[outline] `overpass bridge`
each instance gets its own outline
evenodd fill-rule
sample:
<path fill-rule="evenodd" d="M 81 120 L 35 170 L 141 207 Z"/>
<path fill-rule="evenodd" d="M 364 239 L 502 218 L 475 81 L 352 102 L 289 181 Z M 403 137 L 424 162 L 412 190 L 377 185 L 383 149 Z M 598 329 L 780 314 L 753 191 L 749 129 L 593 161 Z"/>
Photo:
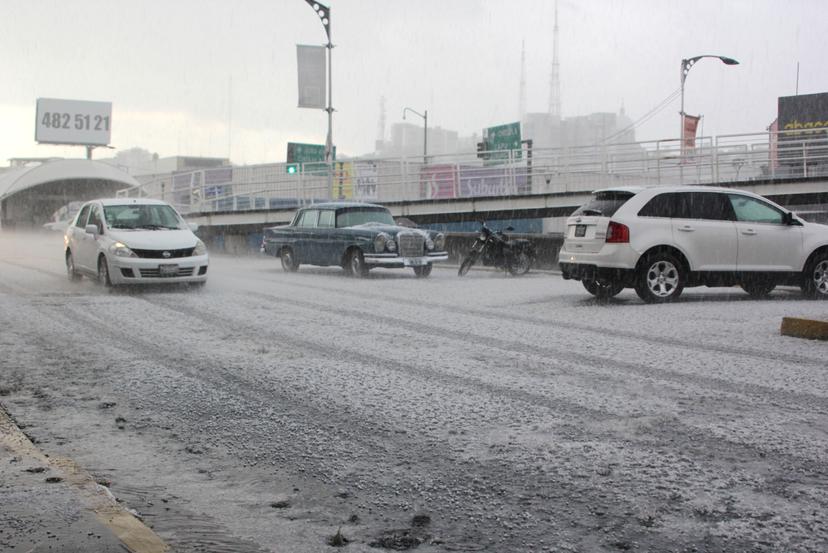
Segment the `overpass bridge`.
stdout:
<path fill-rule="evenodd" d="M 140 187 L 123 190 L 121 195 L 154 197 L 173 203 L 190 221 L 200 224 L 203 235 L 247 239 L 251 244 L 264 226 L 288 223 L 298 207 L 318 202 L 336 200 L 364 201 L 387 205 L 396 217 L 404 217 L 423 225 L 502 219 L 543 219 L 545 233 L 562 229 L 561 220 L 587 199 L 592 190 L 614 186 L 681 184 L 730 186 L 746 189 L 770 198 L 809 219 L 828 222 L 828 137 L 823 133 L 766 132 L 701 138 L 692 146 L 673 140 L 552 149 L 524 148 L 519 150 L 408 158 L 381 159 L 365 158 L 302 165 L 297 172 L 288 172 L 286 163 L 223 167 L 145 177 Z"/>
<path fill-rule="evenodd" d="M 405 217 L 419 224 L 451 223 L 472 220 L 483 220 L 566 217 L 576 208 L 587 201 L 591 190 L 517 194 L 509 196 L 485 196 L 461 198 L 398 200 L 383 203 L 395 217 Z M 717 186 L 732 187 L 754 192 L 803 215 L 807 219 L 820 219 L 828 222 L 828 176 L 791 179 L 728 183 L 716 183 Z M 267 225 L 286 224 L 291 220 L 297 208 L 305 203 L 295 206 L 266 209 L 253 209 L 217 212 L 188 213 L 187 220 L 206 227 L 259 227 Z"/>

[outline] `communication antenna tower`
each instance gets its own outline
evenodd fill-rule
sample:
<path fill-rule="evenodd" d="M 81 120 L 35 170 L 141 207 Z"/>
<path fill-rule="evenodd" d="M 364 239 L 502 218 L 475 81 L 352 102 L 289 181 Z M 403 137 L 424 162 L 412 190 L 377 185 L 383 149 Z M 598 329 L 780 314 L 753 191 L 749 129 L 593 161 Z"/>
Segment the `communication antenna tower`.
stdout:
<path fill-rule="evenodd" d="M 553 30 L 553 50 L 552 65 L 550 81 L 549 114 L 557 118 L 561 118 L 561 100 L 560 89 L 559 66 L 559 43 L 558 20 L 558 6 L 556 0 L 555 9 L 555 20 Z"/>

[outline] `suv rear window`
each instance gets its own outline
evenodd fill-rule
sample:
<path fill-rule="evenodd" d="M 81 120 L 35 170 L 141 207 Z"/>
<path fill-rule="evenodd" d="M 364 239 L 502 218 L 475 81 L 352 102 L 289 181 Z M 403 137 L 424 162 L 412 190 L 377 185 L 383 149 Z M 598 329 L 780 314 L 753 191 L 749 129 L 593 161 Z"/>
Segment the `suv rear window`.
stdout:
<path fill-rule="evenodd" d="M 635 195 L 633 192 L 623 191 L 604 191 L 595 193 L 591 200 L 577 209 L 572 215 L 586 215 L 584 216 L 594 215 L 608 217 L 612 216 L 627 201 Z"/>

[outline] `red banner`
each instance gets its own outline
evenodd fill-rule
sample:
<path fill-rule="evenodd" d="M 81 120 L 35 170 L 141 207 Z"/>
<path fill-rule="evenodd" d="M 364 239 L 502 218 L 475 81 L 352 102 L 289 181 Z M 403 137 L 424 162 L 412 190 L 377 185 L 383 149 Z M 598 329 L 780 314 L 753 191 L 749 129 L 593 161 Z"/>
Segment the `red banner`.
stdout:
<path fill-rule="evenodd" d="M 700 120 L 700 116 L 691 116 L 685 114 L 683 127 L 682 146 L 683 151 L 691 150 L 695 149 L 696 134 L 699 120 Z"/>

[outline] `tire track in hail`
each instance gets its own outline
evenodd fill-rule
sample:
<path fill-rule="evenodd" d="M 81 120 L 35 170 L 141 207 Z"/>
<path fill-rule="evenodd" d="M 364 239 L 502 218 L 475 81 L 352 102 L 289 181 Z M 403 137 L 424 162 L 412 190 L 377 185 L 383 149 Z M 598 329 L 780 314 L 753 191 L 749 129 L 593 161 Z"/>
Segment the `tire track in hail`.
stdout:
<path fill-rule="evenodd" d="M 320 428 L 330 433 L 322 442 L 329 444 L 342 439 L 343 433 L 350 441 L 334 458 L 357 448 L 361 455 L 373 458 L 372 464 L 363 470 L 360 490 L 367 486 L 382 498 L 395 497 L 400 483 L 376 482 L 374 468 L 388 461 L 389 452 L 402 451 L 407 459 L 417 459 L 416 465 L 407 464 L 405 476 L 394 470 L 394 480 L 409 479 L 413 485 L 417 480 L 434 481 L 433 489 L 460 489 L 469 494 L 463 504 L 446 504 L 443 508 L 456 517 L 457 508 L 478 516 L 494 503 L 501 507 L 488 522 L 492 525 L 502 526 L 503 533 L 514 529 L 515 524 L 528 524 L 527 530 L 537 532 L 540 538 L 548 529 L 548 525 L 524 522 L 523 512 L 535 506 L 526 503 L 526 498 L 532 496 L 533 484 L 539 478 L 556 479 L 525 462 L 516 467 L 510 457 L 476 460 L 457 458 L 452 462 L 440 444 L 418 439 L 410 433 L 400 437 L 390 429 L 378 432 L 376 420 L 367 426 L 361 417 L 354 417 L 340 408 L 331 413 L 330 409 L 315 419 L 327 421 Z M 603 493 L 575 480 L 554 481 L 555 486 L 550 507 L 538 499 L 538 510 L 558 510 L 557 517 L 570 519 L 571 523 L 560 528 L 564 532 L 572 532 L 574 537 L 583 535 L 579 527 L 597 524 L 615 517 L 608 514 L 595 515 L 591 506 L 602 501 Z M 248 417 L 268 416 L 274 397 L 262 383 L 227 374 L 223 367 L 214 360 L 197 370 L 187 367 L 179 370 L 185 375 L 207 381 L 218 387 L 233 382 L 237 394 L 244 397 Z M 163 352 L 158 342 L 138 337 L 125 338 L 114 325 L 108 325 L 81 311 L 73 310 L 72 319 L 84 319 L 84 324 L 111 338 L 123 348 L 143 358 L 148 357 L 170 366 L 179 366 L 179 358 Z M 212 316 L 192 315 L 145 298 L 135 298 L 145 300 L 151 304 L 203 320 L 218 328 L 227 328 Z M 300 340 L 292 343 L 301 346 L 309 346 L 318 351 L 342 359 L 342 351 L 337 348 L 320 348 L 318 344 Z M 290 400 L 300 408 L 286 411 L 288 418 L 297 412 L 308 412 L 308 404 L 283 392 L 278 400 Z M 316 474 L 325 475 L 329 469 L 324 465 L 332 455 L 326 450 L 310 463 L 317 466 Z M 313 439 L 294 447 L 299 452 L 312 448 L 319 440 L 318 432 Z M 358 434 L 329 431 L 330 426 L 358 428 Z M 628 512 L 634 505 L 631 500 L 621 499 L 619 512 Z M 657 542 L 665 544 L 672 542 L 669 537 L 651 536 Z M 498 484 L 496 489 L 485 479 L 477 479 L 482 473 Z M 517 536 L 514 550 L 519 550 L 525 536 Z M 566 502 L 566 511 L 560 512 L 558 502 Z M 393 448 L 385 443 L 390 440 L 397 442 Z M 365 362 L 360 353 L 354 360 Z M 619 522 L 627 518 L 619 515 Z M 379 358 L 384 366 L 387 361 Z"/>
<path fill-rule="evenodd" d="M 673 453 L 682 452 L 681 459 L 687 461 L 684 446 L 691 444 L 693 450 L 704 451 L 705 460 L 700 463 L 706 467 L 724 465 L 734 470 L 742 470 L 742 463 L 747 459 L 767 465 L 769 471 L 763 476 L 774 475 L 783 480 L 793 467 L 818 485 L 828 484 L 822 462 L 805 456 L 798 456 L 783 450 L 773 450 L 773 457 L 769 459 L 766 449 L 759 445 L 745 443 L 713 435 L 708 430 L 684 424 L 678 417 L 661 417 L 643 429 L 640 437 L 632 438 L 628 436 L 622 438 L 610 431 L 588 433 L 573 423 L 565 434 L 566 438 L 589 441 L 597 436 L 603 440 L 658 451 L 666 460 Z M 227 325 L 245 331 L 243 320 L 214 312 L 206 316 L 191 308 L 178 305 L 172 306 L 160 301 L 161 306 L 190 317 L 222 327 Z M 350 359 L 355 356 L 358 361 L 380 363 L 387 370 L 401 370 L 406 374 L 423 374 L 422 368 L 401 363 L 396 367 L 387 367 L 387 360 L 340 347 L 335 349 L 340 357 L 344 351 Z M 506 389 L 508 396 L 556 411 L 561 411 L 561 404 L 545 396 Z M 289 345 L 318 350 L 320 346 L 316 343 L 292 338 L 281 333 L 275 333 L 276 339 L 285 339 Z M 606 416 L 606 412 L 577 405 L 572 414 L 590 415 L 599 419 Z M 601 493 L 590 489 L 584 496 L 589 498 L 588 504 L 600 503 Z M 481 383 L 468 379 L 451 377 L 466 388 L 470 384 L 479 389 Z M 315 312 L 318 305 L 308 302 L 297 302 Z M 691 454 L 691 464 L 696 465 L 701 461 Z M 438 372 L 435 376 L 446 382 L 446 375 Z M 586 492 L 573 484 L 573 489 L 582 495 Z M 503 395 L 504 388 L 495 386 L 496 393 Z M 483 390 L 490 392 L 492 387 L 484 384 Z M 426 370 L 425 377 L 436 373 Z M 820 507 L 825 507 L 825 502 L 817 501 Z M 255 300 L 259 295 L 247 294 Z M 250 325 L 248 329 L 252 330 L 260 327 Z M 321 348 L 325 352 L 330 352 L 332 348 Z M 532 474 L 526 474 L 523 478 L 530 478 Z M 762 493 L 776 494 L 771 490 Z"/>
<path fill-rule="evenodd" d="M 564 398 L 551 398 L 547 395 L 512 388 L 464 376 L 453 375 L 409 363 L 394 361 L 394 366 L 388 366 L 388 359 L 341 346 L 333 348 L 321 345 L 314 341 L 301 339 L 271 329 L 268 334 L 294 347 L 299 347 L 325 355 L 331 355 L 354 362 L 371 363 L 378 367 L 408 375 L 415 375 L 425 380 L 437 380 L 462 389 L 475 389 L 485 394 L 512 399 L 551 411 L 586 417 L 599 421 L 616 417 L 614 413 L 586 406 Z M 662 429 L 654 433 L 664 437 L 669 443 L 676 434 L 692 437 L 696 443 L 703 443 L 708 450 L 718 452 L 723 456 L 735 450 L 746 452 L 753 458 L 763 458 L 766 454 L 764 447 L 714 435 L 703 429 L 683 423 L 676 417 L 664 417 L 657 426 Z M 221 313 L 213 312 L 206 316 L 193 308 L 157 301 L 158 305 L 219 328 L 225 328 L 229 325 L 248 334 L 261 327 L 253 325 L 246 325 L 245 321 L 229 317 Z M 472 342 L 483 347 L 494 348 L 517 353 L 526 353 L 522 345 L 510 347 L 511 343 L 487 337 L 477 337 L 458 333 L 452 338 L 462 343 Z M 774 450 L 779 455 L 788 457 L 800 466 L 811 465 L 812 459 L 805 456 L 797 456 Z M 292 299 L 286 302 L 317 312 L 320 304 Z M 535 353 L 540 359 L 540 364 L 548 364 L 547 349 L 539 348 Z M 411 329 L 430 335 L 433 331 L 432 327 L 424 325 L 413 325 Z M 376 322 L 377 315 L 350 310 L 341 310 L 346 313 L 360 313 L 364 319 Z M 731 393 L 741 396 L 747 395 L 743 389 L 737 387 Z M 261 294 L 248 293 L 244 295 L 255 299 Z M 761 405 L 765 399 L 761 396 L 755 396 Z M 603 436 L 608 439 L 617 439 L 609 433 Z M 539 372 L 531 371 L 535 377 L 540 376 Z M 582 438 L 589 435 L 585 433 L 579 433 Z M 599 358 L 602 364 L 607 359 Z"/>
<path fill-rule="evenodd" d="M 558 362 L 582 363 L 598 369 L 609 366 L 655 381 L 672 381 L 678 384 L 690 384 L 711 390 L 724 391 L 741 396 L 745 394 L 765 402 L 769 396 L 778 401 L 794 401 L 819 410 L 824 415 L 828 410 L 828 398 L 809 393 L 793 392 L 751 383 L 735 382 L 720 378 L 689 374 L 665 368 L 656 369 L 609 357 L 584 353 L 577 353 L 570 350 L 508 340 L 489 335 L 481 336 L 469 331 L 460 331 L 440 326 L 441 335 L 462 342 L 471 342 L 481 347 L 494 348 L 513 353 L 523 354 L 529 353 L 545 359 L 551 356 Z M 433 335 L 435 326 L 381 314 L 308 301 L 263 291 L 255 292 L 245 291 L 237 293 L 256 298 L 269 297 L 294 306 L 312 310 L 335 313 L 344 317 L 385 323 L 425 335 Z M 322 291 L 341 292 L 337 290 L 326 289 Z M 818 365 L 823 367 L 824 359 Z"/>
<path fill-rule="evenodd" d="M 661 337 L 653 335 L 589 325 L 568 320 L 564 331 L 576 330 L 602 335 L 633 339 L 653 344 L 704 352 L 713 351 L 727 354 L 754 358 L 765 361 L 778 361 L 799 364 L 807 364 L 822 367 L 825 363 L 824 359 L 800 355 L 792 355 L 779 352 L 769 352 L 753 348 L 729 346 L 718 344 L 704 344 L 675 337 Z M 450 306 L 454 312 L 466 314 L 499 321 L 506 320 L 534 324 L 545 325 L 550 323 L 549 319 L 482 309 L 457 306 Z M 393 303 L 440 310 L 444 310 L 446 306 L 424 300 L 411 300 L 394 296 L 372 294 L 372 299 L 379 299 Z M 352 290 L 316 285 L 295 283 L 281 280 L 279 284 L 306 289 L 311 289 L 335 293 L 361 299 L 365 296 Z M 53 276 L 66 276 L 60 273 L 6 260 L 0 260 L 11 265 Z M 249 275 L 234 275 L 240 278 L 274 283 L 273 279 Z"/>
<path fill-rule="evenodd" d="M 583 331 L 601 335 L 633 339 L 652 344 L 705 352 L 711 351 L 754 358 L 765 361 L 778 361 L 791 363 L 815 365 L 821 367 L 825 364 L 824 359 L 759 350 L 754 348 L 729 346 L 718 344 L 707 344 L 701 345 L 697 342 L 673 337 L 662 337 L 622 330 L 606 328 L 567 320 L 565 331 L 574 330 Z M 505 320 L 514 322 L 547 325 L 552 321 L 538 317 L 452 305 L 451 309 L 455 312 L 501 321 Z M 446 305 L 425 301 L 413 300 L 380 294 L 372 294 L 372 299 L 379 299 L 393 303 L 441 310 L 445 310 Z M 350 290 L 309 284 L 301 284 L 280 280 L 279 284 L 307 289 L 306 288 L 346 295 L 357 298 L 365 298 L 362 294 Z M 273 279 L 248 275 L 239 275 L 243 278 L 274 283 Z"/>
<path fill-rule="evenodd" d="M 582 497 L 583 503 L 579 502 L 575 505 L 564 502 L 567 508 L 566 512 L 560 513 L 562 519 L 573 516 L 573 507 L 577 507 L 574 511 L 578 516 L 580 524 L 600 523 L 609 519 L 615 519 L 614 515 L 608 516 L 602 515 L 601 519 L 595 519 L 587 505 L 602 504 L 603 494 L 595 491 L 589 487 L 585 489 L 574 482 L 566 482 L 562 483 L 557 481 L 553 483 L 560 488 L 556 498 L 567 499 L 576 494 Z M 485 473 L 495 475 L 498 482 L 537 482 L 539 477 L 544 477 L 544 475 L 532 474 L 530 470 L 515 471 L 515 466 L 508 463 L 508 459 L 492 463 L 479 463 L 487 468 Z M 699 441 L 692 440 L 694 447 L 700 447 L 716 457 L 728 458 L 737 455 L 752 455 L 754 459 L 756 451 L 751 451 L 742 444 L 731 444 L 724 440 L 715 439 L 711 441 L 709 436 L 703 435 Z M 657 438 L 664 448 L 673 448 L 672 443 L 677 435 L 671 426 L 672 421 L 663 421 L 666 425 L 664 432 L 650 433 L 650 438 Z M 143 345 L 134 350 L 137 355 L 146 354 L 147 348 L 154 352 L 158 344 L 154 342 L 145 341 Z M 794 458 L 792 463 L 781 463 L 787 467 L 796 466 L 805 469 L 801 459 Z M 210 323 L 217 327 L 225 328 L 217 318 L 208 314 Z M 164 301 L 151 302 L 173 312 L 182 310 L 165 305 Z M 696 436 L 700 433 L 694 428 L 688 433 L 679 433 L 678 435 Z M 238 327 L 238 319 L 226 318 L 224 322 L 231 323 Z M 663 537 L 663 544 L 674 544 L 674 540 L 668 537 Z M 124 336 L 113 331 L 112 335 L 120 341 L 124 341 Z M 526 487 L 518 487 L 513 491 L 526 493 Z M 467 464 L 460 474 L 461 478 L 466 476 Z M 503 499 L 489 494 L 481 497 L 496 499 Z M 514 507 L 520 509 L 525 509 L 527 505 L 521 504 Z M 448 481 L 452 482 L 458 475 L 453 475 Z M 436 467 L 445 472 L 446 466 Z M 200 372 L 195 375 L 202 378 L 204 373 Z M 625 505 L 632 506 L 629 501 L 625 501 Z M 105 330 L 110 330 L 109 326 L 104 326 Z M 258 325 L 249 327 L 259 329 Z M 546 482 L 550 476 L 545 475 Z M 259 386 L 255 382 L 251 386 Z M 681 447 L 680 443 L 674 447 Z M 167 299 L 172 302 L 172 297 Z M 148 299 L 146 298 L 133 298 L 137 299 Z M 517 493 L 513 496 L 518 497 Z"/>

